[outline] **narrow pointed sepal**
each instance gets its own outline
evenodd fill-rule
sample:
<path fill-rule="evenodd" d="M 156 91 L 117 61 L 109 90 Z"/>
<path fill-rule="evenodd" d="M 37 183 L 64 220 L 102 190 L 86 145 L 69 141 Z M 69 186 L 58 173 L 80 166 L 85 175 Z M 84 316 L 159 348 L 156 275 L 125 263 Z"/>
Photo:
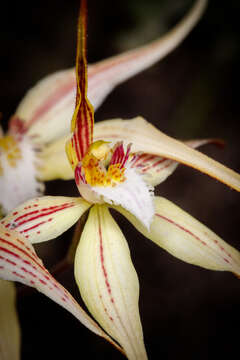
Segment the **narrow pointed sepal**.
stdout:
<path fill-rule="evenodd" d="M 66 151 L 71 167 L 75 170 L 76 166 L 84 156 L 93 140 L 94 113 L 94 109 L 88 99 L 87 95 L 88 81 L 87 68 L 86 45 L 87 12 L 87 5 L 85 0 L 82 0 L 80 10 L 78 22 L 76 66 L 76 78 L 77 82 L 76 97 L 76 104 L 74 113 L 72 118 L 71 125 L 72 136 L 66 145 Z"/>
<path fill-rule="evenodd" d="M 232 188 L 240 192 L 240 175 L 234 171 L 202 153 L 183 143 L 163 133 L 144 119 L 140 117 L 136 118 L 131 120 L 124 120 L 118 119 L 105 121 L 95 125 L 94 135 L 97 140 L 100 138 L 106 141 L 124 141 L 125 144 L 132 143 L 132 152 L 141 152 L 155 155 L 170 159 L 194 168 L 218 180 Z"/>
<path fill-rule="evenodd" d="M 103 337 L 119 349 L 120 349 L 118 345 L 104 333 L 96 323 L 86 313 L 79 305 L 67 290 L 59 283 L 54 279 L 44 266 L 41 260 L 37 255 L 33 247 L 27 239 L 14 230 L 8 230 L 2 225 L 0 225 L 0 278 L 2 279 L 20 282 L 28 286 L 33 287 L 60 305 L 71 313 L 85 326 L 96 334 Z"/>
<path fill-rule="evenodd" d="M 155 215 L 149 232 L 147 232 L 138 220 L 121 208 L 117 208 L 136 228 L 148 238 L 167 251 L 176 257 L 186 262 L 209 269 L 223 271 L 229 271 L 234 273 L 240 275 L 240 252 L 229 245 L 211 230 L 187 213 L 166 199 L 161 197 L 155 197 Z"/>
<path fill-rule="evenodd" d="M 138 173 L 142 174 L 143 178 L 144 178 L 145 182 L 152 186 L 158 185 L 167 179 L 175 170 L 179 164 L 179 163 L 173 160 L 162 157 L 156 155 L 145 153 L 140 152 L 140 153 L 135 154 L 131 162 L 131 167 L 135 168 Z M 193 148 L 196 148 L 203 145 L 211 143 L 222 146 L 222 141 L 218 139 L 197 139 L 199 140 L 194 140 L 183 142 L 187 145 Z"/>
<path fill-rule="evenodd" d="M 0 310 L 0 360 L 20 360 L 20 337 L 21 339 L 20 329 L 17 312 L 16 311 L 16 291 L 15 284 L 11 282 L 4 280 L 0 280 L 0 303 L 1 301 Z"/>
<path fill-rule="evenodd" d="M 37 243 L 53 239 L 60 235 L 73 225 L 91 205 L 82 198 L 76 198 L 57 196 L 59 197 L 47 196 L 36 198 L 28 201 L 12 211 L 4 218 L 0 222 L 6 229 L 14 229 L 19 233 L 26 237 L 32 243 Z"/>
<path fill-rule="evenodd" d="M 82 297 L 90 312 L 108 334 L 116 340 L 122 346 L 126 353 L 128 359 L 142 360 L 147 358 L 143 340 L 143 336 L 138 307 L 139 289 L 138 279 L 130 257 L 129 249 L 126 241 L 121 231 L 107 209 L 106 205 L 95 205 L 91 210 L 77 249 L 75 260 L 75 277 Z"/>

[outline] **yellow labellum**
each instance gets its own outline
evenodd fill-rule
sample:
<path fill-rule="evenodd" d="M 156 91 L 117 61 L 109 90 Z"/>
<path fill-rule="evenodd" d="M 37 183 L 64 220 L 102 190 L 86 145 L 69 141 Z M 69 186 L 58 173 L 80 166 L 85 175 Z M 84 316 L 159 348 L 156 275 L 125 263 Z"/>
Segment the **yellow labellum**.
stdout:
<path fill-rule="evenodd" d="M 124 174 L 125 168 L 121 168 L 121 164 L 111 164 L 108 168 L 107 166 L 109 159 L 109 155 L 111 155 L 111 150 L 106 141 L 96 141 L 90 146 L 88 151 L 84 157 L 82 163 L 82 167 L 84 171 L 85 179 L 87 183 L 92 186 L 114 186 L 118 183 L 124 182 L 125 178 Z"/>

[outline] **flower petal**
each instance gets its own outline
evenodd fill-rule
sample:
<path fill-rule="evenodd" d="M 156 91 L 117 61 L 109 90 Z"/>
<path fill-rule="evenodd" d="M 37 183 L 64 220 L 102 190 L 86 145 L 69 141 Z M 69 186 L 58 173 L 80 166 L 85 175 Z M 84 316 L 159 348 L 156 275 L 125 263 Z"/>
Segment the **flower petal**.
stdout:
<path fill-rule="evenodd" d="M 70 139 L 69 135 L 61 138 L 48 145 L 44 146 L 39 156 L 41 160 L 41 167 L 39 167 L 38 178 L 42 181 L 47 181 L 57 179 L 63 179 L 65 180 L 74 179 L 74 172 L 70 164 L 66 154 L 65 147 L 66 142 Z"/>
<path fill-rule="evenodd" d="M 171 30 L 159 39 L 139 48 L 119 55 L 89 66 L 88 73 L 89 80 L 88 93 L 88 97 L 96 110 L 114 87 L 150 66 L 164 57 L 180 44 L 192 29 L 201 17 L 207 2 L 206 0 L 198 0 L 190 12 Z M 27 93 L 19 105 L 16 111 L 16 116 L 24 121 L 28 130 L 28 135 L 34 136 L 34 141 L 41 143 L 47 143 L 69 132 L 69 121 L 73 116 L 76 92 L 76 78 L 74 69 L 68 69 L 50 75 L 39 82 L 31 89 Z"/>
<path fill-rule="evenodd" d="M 68 180 L 74 178 L 74 173 L 70 165 L 65 152 L 65 142 L 70 139 L 70 134 L 63 137 L 48 145 L 43 148 L 40 155 L 41 159 L 41 168 L 39 168 L 39 180 L 46 181 L 56 179 L 61 179 Z M 149 171 L 151 175 L 147 175 L 145 180 L 151 185 L 154 186 L 162 182 L 174 171 L 178 164 L 175 161 L 150 154 L 142 154 L 136 165 L 137 165 L 138 170 L 142 170 L 141 173 L 149 172 L 145 169 L 151 164 L 152 168 Z M 184 143 L 194 148 L 210 143 L 215 144 L 219 146 L 223 146 L 223 142 L 219 139 L 198 139 L 194 140 L 189 140 Z M 102 123 L 105 127 L 105 121 L 103 122 L 99 122 L 95 124 L 95 131 L 97 128 L 96 134 L 99 139 Z M 144 168 L 139 162 L 141 158 L 144 164 Z M 62 163 L 60 167 L 56 164 Z M 94 141 L 98 139 L 94 136 Z"/>
<path fill-rule="evenodd" d="M 9 359 L 14 360 L 20 360 L 20 330 L 17 313 L 16 312 L 16 291 L 14 283 L 3 280 L 0 280 L 0 299 L 1 303 L 0 310 L 0 360 L 7 360 Z"/>
<path fill-rule="evenodd" d="M 14 125 L 14 118 L 19 118 L 25 123 L 25 127 L 27 130 L 27 134 L 32 137 L 33 141 L 40 144 L 49 142 L 69 132 L 69 123 L 74 111 L 74 107 L 76 94 L 76 83 L 75 68 L 71 69 L 63 70 L 49 75 L 38 82 L 33 88 L 28 91 L 23 99 L 20 103 L 13 118 L 13 120 L 10 124 L 10 130 Z"/>
<path fill-rule="evenodd" d="M 121 231 L 109 213 L 108 208 L 104 205 L 95 205 L 91 210 L 77 249 L 75 260 L 75 277 L 82 297 L 90 312 L 108 334 L 118 341 L 125 351 L 128 359 L 135 359 L 142 360 L 147 358 L 144 346 L 142 330 L 139 314 L 138 304 L 139 292 L 139 285 L 137 275 L 131 261 L 128 245 Z"/>
<path fill-rule="evenodd" d="M 0 187 L 1 191 L 0 204 L 4 213 L 7 213 L 23 202 L 34 197 L 39 196 L 44 192 L 44 184 L 37 181 L 38 169 L 37 169 L 40 164 L 39 158 L 37 157 L 35 149 L 33 145 L 27 136 L 16 137 L 8 135 L 0 139 Z"/>
<path fill-rule="evenodd" d="M 179 163 L 173 160 L 165 158 L 151 154 L 143 153 L 137 153 L 134 157 L 131 163 L 131 167 L 136 168 L 138 172 L 144 176 L 144 180 L 150 185 L 155 186 L 161 183 L 166 180 L 166 178 L 174 172 Z M 218 145 L 222 145 L 221 141 L 217 139 L 200 139 L 194 140 L 184 142 L 185 144 L 195 148 L 202 145 L 210 143 L 214 143 Z"/>
<path fill-rule="evenodd" d="M 76 198 L 56 196 L 57 197 L 49 196 L 43 196 L 45 197 L 36 198 L 26 202 L 8 214 L 0 223 L 7 229 L 14 229 L 19 233 L 24 235 L 32 243 L 37 243 L 49 240 L 55 238 L 60 235 L 73 225 L 91 205 L 81 198 Z"/>
<path fill-rule="evenodd" d="M 0 278 L 8 280 L 18 281 L 24 284 L 35 288 L 63 307 L 71 313 L 85 326 L 96 334 L 105 338 L 118 348 L 118 345 L 113 342 L 85 312 L 74 299 L 68 291 L 55 280 L 43 265 L 41 261 L 36 254 L 32 245 L 24 237 L 14 230 L 6 230 L 5 226 L 0 225 Z"/>
<path fill-rule="evenodd" d="M 98 198 L 103 199 L 104 202 L 111 204 L 120 205 L 129 211 L 137 217 L 143 224 L 148 230 L 149 228 L 154 214 L 153 195 L 152 188 L 147 185 L 139 174 L 133 169 L 127 168 L 124 173 L 126 178 L 125 181 L 113 187 L 109 186 L 91 186 L 92 191 L 97 194 Z M 84 188 L 85 184 L 82 185 L 84 186 L 78 185 L 79 192 L 84 196 Z"/>
<path fill-rule="evenodd" d="M 184 143 L 166 135 L 142 118 L 138 117 L 131 120 L 125 120 L 117 119 L 104 121 L 100 124 L 96 124 L 95 129 L 95 138 L 107 141 L 124 141 L 125 144 L 132 143 L 132 151 L 136 152 L 140 151 L 146 153 L 161 156 L 184 164 L 194 168 L 222 182 L 240 192 L 240 175 L 234 171 L 216 161 L 184 144 Z"/>
<path fill-rule="evenodd" d="M 151 226 L 150 232 L 147 232 L 140 222 L 130 214 L 120 207 L 116 208 L 119 211 L 145 236 L 170 253 L 183 261 L 209 269 L 224 271 L 229 271 L 234 273 L 240 275 L 240 253 L 235 249 L 224 241 L 212 231 L 191 216 L 169 201 L 160 197 L 155 197 L 155 216 Z"/>

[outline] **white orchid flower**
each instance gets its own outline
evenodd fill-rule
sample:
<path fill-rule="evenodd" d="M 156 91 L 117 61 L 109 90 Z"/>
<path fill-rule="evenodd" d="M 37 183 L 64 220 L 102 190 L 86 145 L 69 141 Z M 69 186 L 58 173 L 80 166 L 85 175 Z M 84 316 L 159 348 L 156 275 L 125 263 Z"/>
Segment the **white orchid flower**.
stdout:
<path fill-rule="evenodd" d="M 131 360 L 142 360 L 147 359 L 138 305 L 139 291 L 139 284 L 137 275 L 131 260 L 130 252 L 125 238 L 108 209 L 114 208 L 125 216 L 138 230 L 155 243 L 183 261 L 209 269 L 232 272 L 240 276 L 240 253 L 198 221 L 166 199 L 154 196 L 153 187 L 167 178 L 174 170 L 179 162 L 192 167 L 215 178 L 238 191 L 240 190 L 240 175 L 194 149 L 201 141 L 185 144 L 164 134 L 142 118 L 106 121 L 94 129 L 94 115 L 93 108 L 87 97 L 86 28 L 86 2 L 82 1 L 79 22 L 76 70 L 77 85 L 75 110 L 72 120 L 72 134 L 66 145 L 68 158 L 75 175 L 75 180 L 81 196 L 76 198 L 62 197 L 42 197 L 29 200 L 9 213 L 1 222 L 0 233 L 0 274 L 3 279 L 18 281 L 36 288 L 69 310 L 89 329 L 108 340 L 117 347 Z M 60 235 L 75 223 L 86 211 L 90 211 L 75 254 L 75 276 L 82 298 L 92 315 L 101 327 L 91 319 L 47 271 L 33 249 L 32 244 L 50 240 Z M 203 8 L 206 2 L 202 0 L 198 0 L 196 6 Z"/>

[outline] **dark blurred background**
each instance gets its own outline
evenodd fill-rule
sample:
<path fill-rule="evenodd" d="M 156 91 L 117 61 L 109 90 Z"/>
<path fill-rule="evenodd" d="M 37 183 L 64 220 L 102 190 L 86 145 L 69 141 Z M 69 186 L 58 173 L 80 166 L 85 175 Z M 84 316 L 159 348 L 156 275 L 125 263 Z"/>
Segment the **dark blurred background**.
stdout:
<path fill-rule="evenodd" d="M 217 137 L 226 140 L 226 147 L 222 150 L 210 145 L 204 147 L 202 151 L 239 172 L 239 73 L 240 47 L 239 22 L 240 4 L 237 0 L 211 1 L 201 21 L 179 48 L 156 65 L 118 87 L 107 99 L 96 114 L 96 120 L 118 117 L 130 118 L 140 114 L 171 136 L 183 139 Z M 132 256 L 140 281 L 140 309 L 147 351 L 150 359 L 195 359 L 231 358 L 238 353 L 240 312 L 240 282 L 233 274 L 210 271 L 186 264 L 174 258 L 140 235 L 121 216 L 116 217 L 129 242 Z M 1 5 L 0 38 L 1 50 L 0 109 L 4 126 L 27 90 L 43 77 L 51 72 L 74 66 L 75 56 L 76 29 L 79 1 L 52 0 L 47 2 L 6 2 Z M 89 5 L 88 60 L 92 63 L 155 39 L 172 27 L 183 16 L 194 2 L 189 0 L 136 0 L 113 2 L 109 0 L 90 0 Z M 23 292 L 19 287 L 18 308 L 22 329 L 22 359 L 82 358 L 95 359 L 123 359 L 124 357 L 103 340 L 88 331 L 69 313 L 34 290 Z M 239 218 L 238 193 L 188 167 L 180 166 L 176 172 L 164 183 L 158 187 L 157 193 L 176 203 L 208 226 L 226 241 L 240 250 L 239 235 Z M 73 231 L 73 228 L 64 237 L 35 247 L 49 269 L 62 259 L 68 248 Z M 70 182 L 50 182 L 47 186 L 47 193 L 53 195 L 78 195 L 74 183 Z M 56 274 L 57 279 L 80 301 L 71 266 L 67 271 Z"/>

